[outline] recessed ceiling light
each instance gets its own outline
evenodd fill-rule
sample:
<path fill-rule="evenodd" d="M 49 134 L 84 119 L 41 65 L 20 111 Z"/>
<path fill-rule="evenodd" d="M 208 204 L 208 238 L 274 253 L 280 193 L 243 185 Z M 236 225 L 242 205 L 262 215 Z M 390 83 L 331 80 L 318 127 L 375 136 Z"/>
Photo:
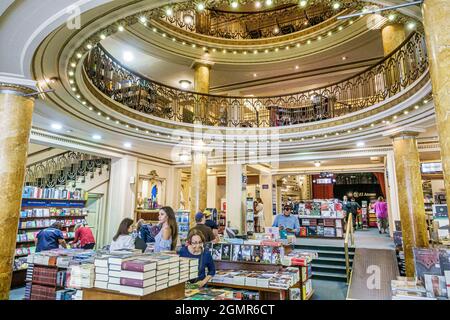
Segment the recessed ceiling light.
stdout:
<path fill-rule="evenodd" d="M 124 27 L 121 25 L 119 25 L 118 30 L 119 32 L 123 32 L 124 31 Z"/>
<path fill-rule="evenodd" d="M 237 8 L 238 6 L 238 2 L 237 1 L 233 1 L 232 3 L 231 1 L 231 7 L 233 8 Z"/>
<path fill-rule="evenodd" d="M 297 43 L 296 46 L 297 48 L 300 47 L 300 43 Z"/>
<path fill-rule="evenodd" d="M 85 101 L 83 101 L 82 104 L 85 105 L 88 103 Z"/>
<path fill-rule="evenodd" d="M 426 104 L 428 103 L 428 100 L 424 100 L 423 103 Z"/>
<path fill-rule="evenodd" d="M 362 130 L 364 129 L 361 127 L 359 127 L 360 132 Z"/>
<path fill-rule="evenodd" d="M 100 37 L 102 40 L 106 39 L 106 36 L 103 34 L 101 34 Z"/>
<path fill-rule="evenodd" d="M 145 16 L 141 16 L 139 19 L 141 23 L 146 23 L 147 22 L 147 18 Z"/>
<path fill-rule="evenodd" d="M 407 24 L 407 28 L 410 30 L 412 30 L 416 27 L 416 23 L 414 22 L 410 22 Z"/>
<path fill-rule="evenodd" d="M 256 54 L 258 53 L 258 50 L 254 50 L 253 53 Z"/>
<path fill-rule="evenodd" d="M 336 132 L 335 135 L 338 136 L 339 134 L 339 132 Z"/>
<path fill-rule="evenodd" d="M 309 40 L 308 39 L 307 44 L 311 44 L 311 40 Z"/>
<path fill-rule="evenodd" d="M 350 19 L 349 24 L 353 24 L 354 22 L 355 21 L 351 20 Z"/>
<path fill-rule="evenodd" d="M 270 51 L 267 49 L 266 48 L 264 52 L 267 53 Z"/>
<path fill-rule="evenodd" d="M 172 38 L 172 41 L 175 42 L 176 40 L 176 38 Z"/>
<path fill-rule="evenodd" d="M 96 134 L 95 134 L 91 137 L 95 140 L 101 140 L 102 138 L 100 135 Z"/>
<path fill-rule="evenodd" d="M 69 82 L 70 84 L 74 84 L 74 80 L 69 80 Z"/>
<path fill-rule="evenodd" d="M 129 126 L 130 125 L 126 124 L 126 128 L 129 128 Z"/>
<path fill-rule="evenodd" d="M 390 21 L 394 21 L 396 16 L 394 14 L 390 14 L 388 17 L 388 18 Z"/>
<path fill-rule="evenodd" d="M 398 118 L 396 115 L 393 117 L 394 120 Z"/>
<path fill-rule="evenodd" d="M 173 10 L 171 8 L 167 8 L 166 11 L 166 15 L 168 16 L 172 16 L 173 14 Z"/>
<path fill-rule="evenodd" d="M 226 49 L 223 49 L 222 52 L 223 53 L 225 54 L 227 51 Z"/>
<path fill-rule="evenodd" d="M 91 107 L 87 108 L 91 111 L 93 110 L 93 107 Z"/>
<path fill-rule="evenodd" d="M 101 112 L 96 113 L 100 116 L 101 116 Z"/>
<path fill-rule="evenodd" d="M 271 0 L 266 0 L 265 2 L 267 6 L 268 6 L 272 5 L 273 1 Z"/>
<path fill-rule="evenodd" d="M 243 54 L 246 55 L 247 53 L 247 51 L 243 51 Z"/>
<path fill-rule="evenodd" d="M 373 123 L 369 126 L 374 127 L 375 124 Z"/>
<path fill-rule="evenodd" d="M 67 132 L 65 133 L 72 133 L 74 131 L 69 129 L 65 131 Z"/>
<path fill-rule="evenodd" d="M 303 138 L 302 136 L 301 141 L 304 141 L 304 137 Z"/>
<path fill-rule="evenodd" d="M 300 5 L 301 7 L 305 7 L 307 5 L 307 1 L 306 0 L 302 0 L 301 2 L 300 0 Z"/>
<path fill-rule="evenodd" d="M 199 3 L 197 4 L 197 8 L 199 11 L 203 11 L 205 9 L 205 5 L 203 3 Z"/>
<path fill-rule="evenodd" d="M 364 147 L 365 145 L 365 143 L 363 142 L 358 142 L 357 145 L 357 147 Z"/>
<path fill-rule="evenodd" d="M 286 46 L 285 49 L 288 50 L 291 48 L 288 46 Z"/>
<path fill-rule="evenodd" d="M 297 66 L 296 64 L 295 69 L 297 69 L 298 71 L 299 67 L 298 64 Z"/>
<path fill-rule="evenodd" d="M 417 110 L 418 108 L 419 110 L 419 106 L 417 105 L 413 108 Z"/>
<path fill-rule="evenodd" d="M 237 54 L 237 51 L 233 51 L 233 54 Z"/>
<path fill-rule="evenodd" d="M 255 3 L 255 7 L 258 8 L 262 7 L 261 6 L 261 2 L 260 1 L 256 1 Z"/>
<path fill-rule="evenodd" d="M 315 135 L 314 137 L 313 135 L 312 139 L 316 139 Z"/>
<path fill-rule="evenodd" d="M 123 57 L 124 61 L 129 62 L 133 60 L 134 58 L 134 57 L 133 53 L 129 51 L 125 51 L 123 54 Z"/>
<path fill-rule="evenodd" d="M 132 146 L 133 145 L 129 142 L 126 142 L 122 145 L 126 148 L 131 148 Z"/>
<path fill-rule="evenodd" d="M 186 42 L 184 41 L 183 40 L 182 45 L 186 45 Z"/>
<path fill-rule="evenodd" d="M 76 67 L 76 63 L 72 62 L 71 65 L 71 67 L 75 68 Z"/>
<path fill-rule="evenodd" d="M 139 131 L 139 128 L 136 127 L 135 130 L 138 131 Z"/>
<path fill-rule="evenodd" d="M 257 77 L 257 74 L 255 73 L 254 72 L 253 77 Z"/>
<path fill-rule="evenodd" d="M 74 76 L 74 72 L 72 71 L 70 71 L 68 72 L 69 76 Z"/>
<path fill-rule="evenodd" d="M 77 55 L 77 59 L 78 57 L 79 59 L 83 56 L 82 55 L 81 53 L 77 53 L 76 57 Z"/>
<path fill-rule="evenodd" d="M 79 100 L 81 97 L 79 94 L 75 96 L 78 98 Z"/>
<path fill-rule="evenodd" d="M 343 56 L 342 59 L 344 61 L 348 58 L 345 56 Z"/>
<path fill-rule="evenodd" d="M 332 35 L 332 31 L 329 31 L 328 34 L 328 36 L 331 36 Z"/>
<path fill-rule="evenodd" d="M 108 116 L 107 115 L 106 120 L 110 120 L 110 117 Z"/>
<path fill-rule="evenodd" d="M 279 48 L 275 48 L 275 52 L 278 52 L 279 50 Z"/>
<path fill-rule="evenodd" d="M 196 44 L 192 44 L 192 48 L 195 48 L 196 46 Z"/>
<path fill-rule="evenodd" d="M 320 167 L 321 166 L 321 162 L 320 161 L 316 161 L 315 163 L 314 161 L 314 164 L 316 167 Z"/>
<path fill-rule="evenodd" d="M 152 30 L 153 32 L 157 32 L 157 28 L 153 28 Z"/>
<path fill-rule="evenodd" d="M 51 123 L 51 128 L 55 130 L 60 130 L 62 129 L 62 125 L 58 123 L 53 123 L 52 125 Z"/>
<path fill-rule="evenodd" d="M 317 39 L 320 40 L 323 38 L 320 36 L 319 35 Z"/>
<path fill-rule="evenodd" d="M 406 110 L 404 112 L 405 115 L 409 114 L 409 112 L 410 111 Z"/>
<path fill-rule="evenodd" d="M 347 133 L 351 133 L 351 130 L 348 130 Z"/>
<path fill-rule="evenodd" d="M 115 122 L 116 124 L 120 124 L 120 123 L 117 119 Z"/>
<path fill-rule="evenodd" d="M 216 48 L 214 48 L 213 47 L 212 52 L 216 52 Z"/>
<path fill-rule="evenodd" d="M 166 37 L 166 33 L 164 33 L 163 32 L 162 37 Z"/>
<path fill-rule="evenodd" d="M 343 30 L 343 26 L 339 26 L 338 29 L 339 31 Z"/>
<path fill-rule="evenodd" d="M 333 2 L 333 9 L 337 10 L 338 9 L 340 8 L 341 4 L 339 2 L 335 2 L 334 4 Z"/>

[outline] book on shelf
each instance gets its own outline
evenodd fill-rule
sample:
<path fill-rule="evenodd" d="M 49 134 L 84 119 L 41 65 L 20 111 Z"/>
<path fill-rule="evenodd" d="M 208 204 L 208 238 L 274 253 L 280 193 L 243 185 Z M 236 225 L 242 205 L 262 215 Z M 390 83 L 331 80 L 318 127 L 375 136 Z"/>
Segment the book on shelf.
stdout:
<path fill-rule="evenodd" d="M 439 250 L 435 249 L 413 248 L 413 252 L 415 268 L 417 278 L 424 280 L 424 274 L 435 275 L 441 275 L 441 272 L 439 256 Z"/>
<path fill-rule="evenodd" d="M 233 244 L 232 247 L 232 261 L 242 261 L 242 252 L 241 245 L 239 244 Z"/>
<path fill-rule="evenodd" d="M 212 256 L 214 260 L 221 260 L 222 258 L 222 244 L 218 243 L 214 243 L 212 248 L 213 252 L 212 251 Z"/>
<path fill-rule="evenodd" d="M 447 288 L 445 276 L 436 275 L 428 274 L 424 274 L 424 277 L 425 287 L 427 291 L 430 295 L 432 297 L 445 297 L 445 299 L 448 295 L 447 292 Z"/>
<path fill-rule="evenodd" d="M 228 261 L 230 261 L 231 249 L 231 245 L 229 244 L 224 244 L 226 243 L 222 244 L 222 247 L 221 260 Z"/>
<path fill-rule="evenodd" d="M 253 253 L 252 254 L 253 248 L 253 246 L 249 245 L 243 245 L 242 248 L 242 260 L 245 261 L 252 261 L 252 257 Z"/>

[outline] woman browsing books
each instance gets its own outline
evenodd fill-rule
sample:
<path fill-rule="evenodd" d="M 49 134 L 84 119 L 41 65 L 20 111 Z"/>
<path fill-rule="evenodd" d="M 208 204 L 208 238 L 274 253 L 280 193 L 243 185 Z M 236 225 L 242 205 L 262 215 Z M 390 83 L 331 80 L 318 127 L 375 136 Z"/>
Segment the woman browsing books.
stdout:
<path fill-rule="evenodd" d="M 198 277 L 195 281 L 199 287 L 204 287 L 207 283 L 214 276 L 216 272 L 214 262 L 212 256 L 210 252 L 204 249 L 205 238 L 201 231 L 196 229 L 192 229 L 189 233 L 186 242 L 186 246 L 182 247 L 179 253 L 180 257 L 195 258 L 199 259 L 199 264 Z M 206 268 L 208 270 L 206 273 Z"/>

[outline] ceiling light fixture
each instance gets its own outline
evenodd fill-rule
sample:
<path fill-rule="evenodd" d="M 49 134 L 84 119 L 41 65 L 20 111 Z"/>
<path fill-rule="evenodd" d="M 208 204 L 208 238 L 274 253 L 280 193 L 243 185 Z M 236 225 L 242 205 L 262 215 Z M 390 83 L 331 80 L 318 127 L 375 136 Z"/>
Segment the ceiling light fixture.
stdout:
<path fill-rule="evenodd" d="M 125 51 L 123 54 L 123 58 L 125 62 L 131 62 L 134 58 L 134 57 L 133 53 L 129 51 Z"/>
<path fill-rule="evenodd" d="M 297 43 L 296 46 L 297 48 L 300 47 L 300 43 Z"/>
<path fill-rule="evenodd" d="M 186 80 L 180 80 L 179 83 L 181 88 L 185 90 L 189 89 L 190 88 L 192 83 L 190 82 L 192 81 Z"/>
<path fill-rule="evenodd" d="M 334 4 L 333 2 L 333 9 L 337 10 L 338 9 L 340 8 L 341 4 L 339 2 L 335 2 Z"/>
<path fill-rule="evenodd" d="M 348 58 L 345 56 L 343 56 L 342 59 L 344 61 Z"/>
<path fill-rule="evenodd" d="M 203 11 L 205 9 L 205 5 L 202 3 L 198 3 L 197 8 L 199 11 Z"/>
<path fill-rule="evenodd" d="M 410 22 L 407 24 L 407 28 L 410 30 L 411 30 L 415 29 L 416 25 L 416 23 L 414 22 Z"/>
<path fill-rule="evenodd" d="M 305 7 L 307 5 L 307 1 L 306 0 L 302 0 L 301 2 L 300 0 L 300 5 L 301 7 Z"/>
<path fill-rule="evenodd" d="M 357 147 L 364 147 L 365 145 L 365 143 L 361 141 L 362 142 L 357 142 Z"/>
<path fill-rule="evenodd" d="M 258 53 L 258 50 L 254 50 L 253 53 L 256 54 Z"/>
<path fill-rule="evenodd" d="M 388 17 L 389 21 L 394 21 L 396 17 L 394 14 L 390 14 Z"/>
<path fill-rule="evenodd" d="M 265 2 L 267 6 L 271 6 L 273 2 L 272 0 L 266 0 Z"/>
<path fill-rule="evenodd" d="M 417 105 L 413 108 L 417 110 L 418 108 L 419 110 L 419 106 Z"/>
<path fill-rule="evenodd" d="M 125 31 L 124 30 L 124 27 L 121 25 L 118 26 L 118 31 L 121 32 Z"/>
<path fill-rule="evenodd" d="M 95 133 L 92 137 L 92 139 L 97 140 L 101 140 L 102 138 L 100 135 L 96 134 Z"/>
<path fill-rule="evenodd" d="M 106 39 L 106 36 L 103 34 L 101 34 L 100 37 L 103 41 L 104 40 Z"/>
<path fill-rule="evenodd" d="M 157 32 L 157 28 L 153 28 L 152 30 L 153 32 Z"/>
<path fill-rule="evenodd" d="M 344 30 L 343 29 L 343 26 L 339 26 L 338 29 L 340 31 Z"/>
<path fill-rule="evenodd" d="M 311 40 L 309 40 L 308 39 L 307 44 L 311 44 Z"/>
<path fill-rule="evenodd" d="M 192 25 L 194 20 L 193 16 L 189 14 L 185 14 L 187 15 L 184 15 L 183 19 L 184 23 L 188 25 Z"/>
<path fill-rule="evenodd" d="M 172 8 L 167 8 L 166 11 L 166 15 L 168 16 L 172 16 L 173 15 L 173 11 Z"/>
<path fill-rule="evenodd" d="M 405 115 L 409 114 L 409 112 L 410 111 L 406 110 L 404 112 Z"/>
<path fill-rule="evenodd" d="M 314 164 L 316 167 L 320 167 L 321 166 L 321 162 L 319 161 L 315 161 Z"/>
<path fill-rule="evenodd" d="M 261 6 L 261 2 L 260 1 L 256 1 L 255 3 L 255 7 L 258 8 L 262 7 Z"/>
<path fill-rule="evenodd" d="M 76 63 L 72 62 L 71 65 L 71 67 L 75 68 L 76 67 Z"/>
<path fill-rule="evenodd" d="M 141 16 L 139 19 L 140 22 L 144 24 L 147 22 L 147 18 L 145 16 Z"/>
<path fill-rule="evenodd" d="M 238 6 L 238 2 L 237 1 L 233 1 L 232 3 L 231 1 L 231 7 L 233 8 L 237 8 Z"/>
<path fill-rule="evenodd" d="M 69 76 L 74 76 L 74 72 L 72 71 L 70 71 L 68 72 Z"/>
<path fill-rule="evenodd" d="M 62 129 L 62 125 L 58 123 L 53 123 L 52 125 L 51 123 L 51 128 L 55 130 L 60 130 Z"/>
<path fill-rule="evenodd" d="M 129 142 L 126 142 L 122 145 L 126 148 L 131 148 L 132 146 L 133 145 Z"/>
<path fill-rule="evenodd" d="M 81 53 L 77 53 L 77 55 L 76 55 L 78 59 L 82 58 L 82 54 Z"/>

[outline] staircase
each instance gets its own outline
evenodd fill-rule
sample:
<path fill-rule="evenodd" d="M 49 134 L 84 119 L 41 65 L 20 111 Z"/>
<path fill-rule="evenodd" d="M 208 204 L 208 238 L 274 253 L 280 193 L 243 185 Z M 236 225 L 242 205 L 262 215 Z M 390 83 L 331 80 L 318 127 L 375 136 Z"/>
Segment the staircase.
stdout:
<path fill-rule="evenodd" d="M 318 253 L 318 258 L 312 261 L 312 279 L 339 281 L 346 282 L 347 280 L 345 258 L 345 251 L 343 246 L 317 245 L 295 245 L 295 248 L 305 250 L 314 251 Z M 355 248 L 349 247 L 349 251 L 350 271 L 352 267 Z"/>

